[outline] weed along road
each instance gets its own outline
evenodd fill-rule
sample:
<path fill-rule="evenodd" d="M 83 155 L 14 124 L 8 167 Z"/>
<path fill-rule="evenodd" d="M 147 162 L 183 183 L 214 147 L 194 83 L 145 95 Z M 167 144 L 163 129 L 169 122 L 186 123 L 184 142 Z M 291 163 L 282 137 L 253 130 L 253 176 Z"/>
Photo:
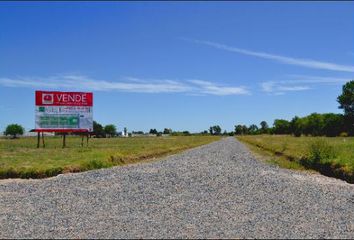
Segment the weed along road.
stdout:
<path fill-rule="evenodd" d="M 0 180 L 0 238 L 246 238 L 354 238 L 354 186 L 343 181 L 318 174 L 281 169 L 256 160 L 246 148 L 233 137 L 224 139 L 174 155 L 158 161 L 71 174 L 66 174 L 47 179 L 35 180 Z"/>

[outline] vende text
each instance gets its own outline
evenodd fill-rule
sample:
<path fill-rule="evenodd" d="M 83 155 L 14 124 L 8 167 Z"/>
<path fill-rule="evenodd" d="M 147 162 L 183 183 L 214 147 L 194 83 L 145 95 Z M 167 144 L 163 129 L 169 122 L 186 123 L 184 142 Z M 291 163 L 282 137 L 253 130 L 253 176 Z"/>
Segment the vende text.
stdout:
<path fill-rule="evenodd" d="M 55 95 L 57 99 L 58 102 L 68 103 L 69 102 L 85 103 L 87 103 L 87 98 L 86 94 L 68 94 L 62 93 L 64 94 L 57 94 Z"/>

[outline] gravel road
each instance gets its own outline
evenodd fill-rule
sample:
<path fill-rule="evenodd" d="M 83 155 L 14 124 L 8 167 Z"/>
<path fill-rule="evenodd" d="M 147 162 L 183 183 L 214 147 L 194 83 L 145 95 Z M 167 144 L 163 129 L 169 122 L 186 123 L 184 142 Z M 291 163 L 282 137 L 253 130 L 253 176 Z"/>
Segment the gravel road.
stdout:
<path fill-rule="evenodd" d="M 354 238 L 354 186 L 343 181 L 316 174 L 292 171 L 268 165 L 257 160 L 252 156 L 246 147 L 233 138 L 225 138 L 220 141 L 189 150 L 177 155 L 171 156 L 159 161 L 73 174 L 67 174 L 48 179 L 36 180 L 0 180 L 0 238 Z"/>

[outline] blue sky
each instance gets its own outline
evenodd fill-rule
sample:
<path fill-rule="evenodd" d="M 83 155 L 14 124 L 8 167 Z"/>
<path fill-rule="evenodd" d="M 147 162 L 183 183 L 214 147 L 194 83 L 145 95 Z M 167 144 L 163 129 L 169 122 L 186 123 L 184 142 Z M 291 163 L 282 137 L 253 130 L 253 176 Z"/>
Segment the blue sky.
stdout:
<path fill-rule="evenodd" d="M 36 2 L 0 2 L 0 131 L 10 123 L 20 123 L 28 130 L 34 127 L 34 90 L 94 91 L 94 119 L 103 124 L 113 123 L 122 129 L 147 131 L 151 128 L 162 129 L 166 127 L 176 130 L 202 131 L 216 124 L 229 131 L 234 129 L 235 124 L 258 124 L 264 119 L 271 125 L 275 118 L 291 119 L 295 115 L 302 116 L 315 112 L 323 113 L 330 112 L 340 113 L 336 99 L 344 83 L 354 78 L 354 2 L 297 2 L 288 2 L 88 2 Z"/>

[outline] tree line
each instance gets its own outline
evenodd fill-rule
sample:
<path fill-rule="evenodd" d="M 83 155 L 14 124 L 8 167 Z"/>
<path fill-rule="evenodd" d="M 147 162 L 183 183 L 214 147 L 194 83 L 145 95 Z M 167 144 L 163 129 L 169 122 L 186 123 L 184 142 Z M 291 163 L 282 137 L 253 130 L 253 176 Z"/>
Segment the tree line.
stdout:
<path fill-rule="evenodd" d="M 248 127 L 244 125 L 235 125 L 235 135 L 242 135 L 249 134 L 253 135 L 260 134 L 291 134 L 295 136 L 307 135 L 316 136 L 328 136 L 328 137 L 354 135 L 352 121 L 344 115 L 342 114 L 327 113 L 323 114 L 313 113 L 307 116 L 303 117 L 294 116 L 290 121 L 283 119 L 275 119 L 272 127 L 269 127 L 266 121 L 262 121 L 259 129 L 257 125 L 253 124 Z"/>
<path fill-rule="evenodd" d="M 307 116 L 303 117 L 294 116 L 290 121 L 283 119 L 275 119 L 272 127 L 268 126 L 267 122 L 263 121 L 260 124 L 260 129 L 257 125 L 253 124 L 248 127 L 244 125 L 235 125 L 235 135 L 254 134 L 291 134 L 295 136 L 307 135 L 316 136 L 326 136 L 330 137 L 339 136 L 354 136 L 354 80 L 352 80 L 343 85 L 342 90 L 342 94 L 338 96 L 337 101 L 339 104 L 339 108 L 344 110 L 344 114 L 324 113 L 325 114 L 313 113 Z"/>

